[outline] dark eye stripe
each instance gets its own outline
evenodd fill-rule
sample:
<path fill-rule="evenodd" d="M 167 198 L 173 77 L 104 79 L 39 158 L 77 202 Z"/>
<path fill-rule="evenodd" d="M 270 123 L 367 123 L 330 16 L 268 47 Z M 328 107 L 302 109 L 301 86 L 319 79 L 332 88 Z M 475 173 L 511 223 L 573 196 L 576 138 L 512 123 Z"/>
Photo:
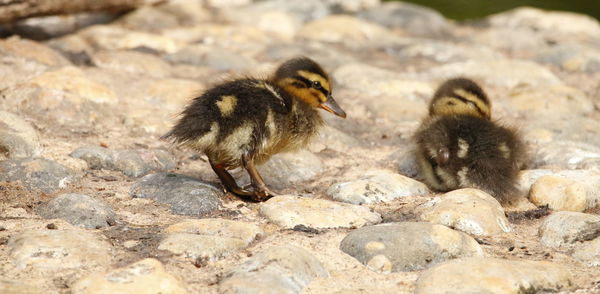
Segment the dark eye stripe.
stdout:
<path fill-rule="evenodd" d="M 474 102 L 457 95 L 452 95 L 452 97 L 457 99 L 467 104 L 469 104 L 475 107 L 475 108 L 483 117 L 487 116 L 485 112 Z"/>
<path fill-rule="evenodd" d="M 301 76 L 296 76 L 295 79 L 304 83 L 305 85 L 305 87 L 310 87 L 313 85 L 313 81 L 310 80 Z M 330 92 L 323 87 L 319 87 L 321 88 L 314 88 L 316 89 L 323 93 L 326 96 L 328 96 Z"/>

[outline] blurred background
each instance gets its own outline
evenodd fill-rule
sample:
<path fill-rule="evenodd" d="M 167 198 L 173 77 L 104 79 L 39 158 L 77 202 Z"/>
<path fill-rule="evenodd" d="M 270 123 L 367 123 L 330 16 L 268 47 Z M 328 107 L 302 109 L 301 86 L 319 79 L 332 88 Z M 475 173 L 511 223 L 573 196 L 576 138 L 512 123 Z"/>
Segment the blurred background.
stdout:
<path fill-rule="evenodd" d="M 515 0 L 483 1 L 457 0 L 452 1 L 442 0 L 409 0 L 403 2 L 409 2 L 430 7 L 437 10 L 445 16 L 452 19 L 461 20 L 475 19 L 521 6 L 530 6 L 550 10 L 562 10 L 587 14 L 600 20 L 600 3 L 596 0 L 576 0 L 572 1 L 566 0 Z"/>

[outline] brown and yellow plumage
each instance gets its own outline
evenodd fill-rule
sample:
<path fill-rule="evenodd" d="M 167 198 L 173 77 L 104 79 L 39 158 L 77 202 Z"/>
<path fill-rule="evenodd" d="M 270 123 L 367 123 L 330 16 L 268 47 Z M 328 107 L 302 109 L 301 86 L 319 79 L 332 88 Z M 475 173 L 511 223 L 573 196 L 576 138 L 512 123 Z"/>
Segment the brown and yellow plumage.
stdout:
<path fill-rule="evenodd" d="M 471 80 L 461 78 L 448 80 L 436 91 L 430 105 L 430 114 L 422 123 L 414 137 L 417 145 L 416 155 L 422 177 L 431 188 L 440 191 L 448 191 L 453 189 L 471 187 L 486 191 L 503 203 L 513 203 L 518 196 L 516 185 L 517 174 L 525 160 L 525 148 L 516 131 L 499 125 L 491 120 L 490 102 L 483 90 Z"/>
<path fill-rule="evenodd" d="M 266 161 L 274 154 L 285 151 L 290 151 L 305 146 L 316 133 L 323 122 L 316 108 L 322 108 L 345 118 L 345 114 L 332 97 L 328 75 L 317 63 L 308 58 L 303 57 L 289 60 L 281 65 L 270 79 L 261 79 L 248 78 L 232 80 L 213 87 L 197 98 L 182 112 L 182 116 L 173 128 L 163 137 L 207 155 L 213 168 L 226 188 L 235 194 L 246 196 L 258 201 L 264 200 L 273 194 L 266 186 L 255 168 L 254 164 Z M 239 188 L 226 169 L 242 166 L 247 170 L 251 178 L 254 191 L 249 191 Z"/>

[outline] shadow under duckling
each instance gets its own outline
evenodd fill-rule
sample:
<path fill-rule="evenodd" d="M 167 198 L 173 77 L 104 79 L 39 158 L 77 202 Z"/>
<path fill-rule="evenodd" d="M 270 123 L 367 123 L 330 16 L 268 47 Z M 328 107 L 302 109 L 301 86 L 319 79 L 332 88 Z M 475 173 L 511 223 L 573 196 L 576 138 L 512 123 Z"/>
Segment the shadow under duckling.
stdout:
<path fill-rule="evenodd" d="M 475 82 L 464 78 L 458 78 L 447 81 L 438 88 L 430 104 L 429 115 L 422 123 L 414 137 L 416 144 L 416 155 L 421 175 L 428 186 L 434 190 L 443 191 L 471 187 L 486 191 L 503 204 L 515 203 L 519 196 L 516 186 L 517 176 L 526 158 L 524 145 L 516 131 L 499 125 L 491 120 L 491 106 L 486 94 Z"/>
<path fill-rule="evenodd" d="M 207 155 L 211 166 L 226 189 L 236 195 L 256 201 L 263 201 L 276 194 L 269 190 L 256 168 L 256 164 L 263 163 L 276 153 L 296 150 L 306 145 L 324 123 L 316 108 L 321 108 L 345 119 L 346 114 L 331 95 L 332 89 L 328 75 L 314 60 L 304 57 L 289 60 L 280 65 L 272 77 L 267 79 L 245 78 L 228 81 L 215 86 L 193 100 L 191 104 L 183 111 L 179 120 L 173 128 L 161 138 L 171 140 L 175 143 Z M 239 187 L 235 180 L 227 170 L 242 166 L 249 174 L 253 191 Z"/>

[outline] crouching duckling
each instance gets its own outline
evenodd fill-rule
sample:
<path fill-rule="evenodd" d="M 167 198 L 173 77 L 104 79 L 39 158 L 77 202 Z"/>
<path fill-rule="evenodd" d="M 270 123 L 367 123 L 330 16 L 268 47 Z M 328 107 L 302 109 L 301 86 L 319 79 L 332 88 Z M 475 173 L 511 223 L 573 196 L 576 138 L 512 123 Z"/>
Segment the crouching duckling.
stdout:
<path fill-rule="evenodd" d="M 281 65 L 270 79 L 243 78 L 228 81 L 215 86 L 196 98 L 191 103 L 182 113 L 178 122 L 163 138 L 207 155 L 210 165 L 226 189 L 236 195 L 256 201 L 263 201 L 276 194 L 269 190 L 256 168 L 256 164 L 263 163 L 276 153 L 295 150 L 306 145 L 324 123 L 316 108 L 321 108 L 345 119 L 346 114 L 331 95 L 332 91 L 328 75 L 317 63 L 305 57 L 288 60 Z M 250 175 L 252 191 L 239 187 L 235 180 L 227 170 L 242 166 Z"/>
<path fill-rule="evenodd" d="M 503 204 L 514 203 L 518 196 L 516 185 L 517 175 L 524 162 L 525 156 L 525 147 L 516 131 L 499 125 L 491 120 L 491 106 L 486 94 L 475 82 L 462 78 L 448 80 L 439 87 L 430 103 L 429 116 L 422 123 L 414 137 L 417 146 L 416 155 L 422 177 L 428 186 L 435 190 L 442 191 L 471 187 L 481 189 L 489 193 Z"/>

